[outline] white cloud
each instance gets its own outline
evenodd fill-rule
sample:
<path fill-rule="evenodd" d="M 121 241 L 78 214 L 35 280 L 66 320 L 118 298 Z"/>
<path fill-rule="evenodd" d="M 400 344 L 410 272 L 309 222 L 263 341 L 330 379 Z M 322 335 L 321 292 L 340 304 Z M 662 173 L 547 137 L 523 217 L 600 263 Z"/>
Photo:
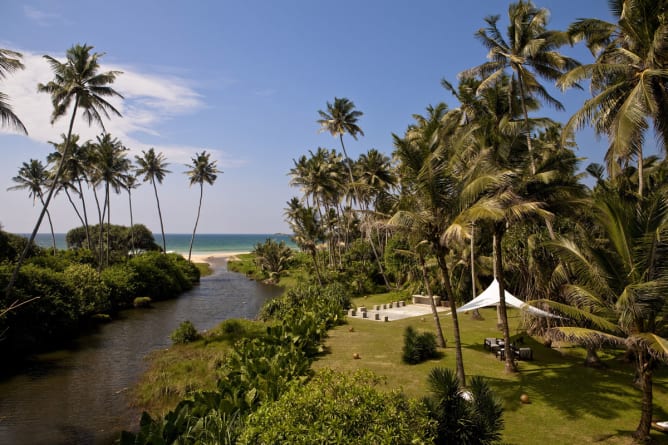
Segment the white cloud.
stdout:
<path fill-rule="evenodd" d="M 39 10 L 31 6 L 26 5 L 24 8 L 24 12 L 25 16 L 34 22 L 41 26 L 48 26 L 56 22 L 63 22 L 63 17 L 57 13 L 47 12 L 43 10 Z"/>
<path fill-rule="evenodd" d="M 132 156 L 152 147 L 158 151 L 164 153 L 170 163 L 185 164 L 202 148 L 175 144 L 156 144 L 143 141 L 140 135 L 149 135 L 153 139 L 160 138 L 160 126 L 179 116 L 198 112 L 206 106 L 202 96 L 188 85 L 188 80 L 174 76 L 163 76 L 143 73 L 133 67 L 102 65 L 101 71 L 115 70 L 124 72 L 117 77 L 113 85 L 114 89 L 124 96 L 124 100 L 113 98 L 108 100 L 124 117 L 113 116 L 103 121 L 105 130 L 122 141 L 124 145 L 130 148 Z M 28 130 L 30 139 L 40 143 L 51 141 L 60 140 L 60 135 L 67 133 L 70 117 L 69 113 L 61 117 L 52 125 L 50 121 L 52 106 L 49 95 L 37 92 L 37 84 L 49 82 L 54 77 L 51 69 L 45 59 L 40 55 L 22 50 L 25 69 L 11 74 L 1 84 L 2 91 L 9 96 L 11 105 L 15 113 L 22 121 Z M 83 119 L 78 114 L 75 132 L 79 134 L 82 140 L 94 139 L 103 130 L 97 125 L 89 126 L 85 124 Z M 221 166 L 233 167 L 242 165 L 246 162 L 231 158 L 219 149 L 208 149 Z M 11 128 L 0 128 L 0 135 L 15 133 Z"/>

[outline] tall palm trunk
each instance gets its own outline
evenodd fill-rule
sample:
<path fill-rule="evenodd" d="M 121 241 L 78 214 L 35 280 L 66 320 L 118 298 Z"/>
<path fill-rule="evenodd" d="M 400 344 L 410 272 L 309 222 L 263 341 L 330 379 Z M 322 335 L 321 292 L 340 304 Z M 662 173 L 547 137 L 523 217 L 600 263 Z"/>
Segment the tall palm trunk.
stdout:
<path fill-rule="evenodd" d="M 449 271 L 445 257 L 445 252 L 442 246 L 437 242 L 432 244 L 435 248 L 437 261 L 439 265 L 441 282 L 446 292 L 450 305 L 451 313 L 453 321 L 453 337 L 455 344 L 456 370 L 456 374 L 459 381 L 462 386 L 466 386 L 466 380 L 465 376 L 459 324 L 458 320 L 457 307 L 453 290 L 450 282 Z"/>
<path fill-rule="evenodd" d="M 311 250 L 311 255 L 313 260 L 314 266 L 314 267 L 318 281 L 319 286 L 323 285 L 321 274 L 319 268 L 317 258 L 317 251 L 315 248 Z"/>
<path fill-rule="evenodd" d="M 472 282 L 471 283 L 472 299 L 475 299 L 477 295 L 476 286 L 475 261 L 475 256 L 474 247 L 475 243 L 474 239 L 475 231 L 475 223 L 472 223 L 471 227 L 470 248 L 471 277 Z M 475 320 L 482 320 L 482 316 L 478 309 L 473 309 L 471 318 Z"/>
<path fill-rule="evenodd" d="M 653 382 L 653 373 L 651 363 L 651 359 L 645 351 L 636 351 L 636 371 L 638 374 L 640 386 L 642 394 L 641 411 L 641 419 L 637 427 L 632 436 L 638 441 L 644 443 L 650 441 L 650 431 L 652 419 L 653 407 L 653 392 L 652 388 Z"/>
<path fill-rule="evenodd" d="M 131 247 L 132 255 L 136 254 L 135 253 L 135 241 L 134 234 L 133 213 L 132 207 L 131 192 L 129 187 L 128 190 L 129 209 L 130 215 L 130 223 L 131 243 Z"/>
<path fill-rule="evenodd" d="M 424 257 L 422 254 L 419 254 L 419 262 L 421 267 L 423 280 L 429 298 L 435 325 L 437 333 L 437 338 L 438 346 L 442 348 L 446 348 L 446 344 L 441 325 L 440 320 L 431 289 L 428 276 L 427 269 Z"/>
<path fill-rule="evenodd" d="M 100 246 L 102 242 L 102 227 L 104 218 L 95 186 L 93 186 L 93 194 L 98 214 L 99 227 L 98 240 L 97 239 L 98 244 L 96 247 L 97 251 L 98 261 L 98 272 L 101 271 L 102 261 Z"/>
<path fill-rule="evenodd" d="M 203 195 L 203 182 L 200 182 L 200 193 L 198 209 L 197 215 L 192 235 L 190 243 L 189 250 L 188 261 L 192 260 L 191 259 L 191 254 L 194 241 L 197 227 L 200 216 L 201 207 Z"/>
<path fill-rule="evenodd" d="M 156 198 L 157 207 L 158 211 L 161 230 L 163 245 L 163 254 L 166 254 L 167 250 L 166 249 L 166 241 L 165 236 L 162 216 L 159 201 L 158 195 L 157 188 L 155 181 L 152 181 L 154 189 L 154 193 Z"/>
<path fill-rule="evenodd" d="M 66 195 L 76 214 L 80 221 L 83 227 L 85 225 L 82 216 L 72 198 L 67 188 L 64 188 L 65 192 Z"/>
<path fill-rule="evenodd" d="M 107 180 L 106 185 L 106 191 L 107 213 L 107 217 L 106 240 L 106 266 L 109 266 L 110 246 L 110 229 L 111 231 L 110 215 L 111 211 L 110 206 L 110 194 L 109 183 Z"/>
<path fill-rule="evenodd" d="M 493 239 L 496 254 L 494 259 L 499 289 L 499 312 L 504 340 L 505 356 L 505 371 L 509 373 L 514 373 L 518 371 L 510 348 L 510 335 L 508 323 L 507 310 L 505 300 L 505 286 L 502 262 L 501 242 L 503 234 L 503 229 L 501 225 L 506 223 L 497 223 L 494 230 Z"/>
<path fill-rule="evenodd" d="M 48 207 L 58 183 L 64 169 L 66 158 L 68 154 L 71 137 L 79 101 L 79 97 L 77 96 L 74 103 L 72 115 L 70 121 L 65 148 L 63 151 L 63 155 L 60 160 L 57 170 L 45 202 L 29 239 L 18 260 L 8 284 L 4 291 L 9 298 L 21 267 L 33 243 L 42 221 L 47 211 Z"/>
<path fill-rule="evenodd" d="M 524 89 L 522 78 L 518 75 L 518 83 L 520 90 L 520 96 L 523 114 L 524 116 L 525 126 L 527 145 L 530 161 L 531 171 L 532 175 L 535 175 L 536 171 L 535 163 L 533 153 L 533 149 L 532 145 L 528 112 L 525 100 Z"/>
<path fill-rule="evenodd" d="M 52 236 L 52 241 L 53 255 L 55 256 L 57 252 L 57 248 L 56 243 L 55 234 L 50 213 L 47 209 L 46 214 L 47 218 L 50 228 L 51 238 Z M 41 193 L 38 194 L 41 203 L 44 207 L 44 202 L 43 197 Z"/>
<path fill-rule="evenodd" d="M 87 210 L 84 196 L 81 181 L 82 180 L 78 179 L 79 192 L 82 202 L 82 208 L 83 212 L 84 224 L 88 249 L 92 250 L 90 235 L 89 223 L 87 216 Z"/>

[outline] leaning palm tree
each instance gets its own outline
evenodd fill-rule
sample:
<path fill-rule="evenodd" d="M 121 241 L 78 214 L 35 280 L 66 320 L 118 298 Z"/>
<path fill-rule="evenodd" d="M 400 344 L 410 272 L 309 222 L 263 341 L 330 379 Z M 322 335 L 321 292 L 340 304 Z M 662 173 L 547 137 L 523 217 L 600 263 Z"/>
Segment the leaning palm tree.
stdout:
<path fill-rule="evenodd" d="M 216 168 L 216 161 L 210 161 L 210 154 L 205 151 L 201 153 L 196 153 L 195 157 L 192 160 L 192 164 L 187 164 L 185 165 L 191 169 L 185 172 L 189 177 L 190 186 L 197 183 L 200 187 L 200 195 L 197 215 L 189 247 L 188 261 L 190 261 L 192 249 L 197 227 L 199 221 L 203 194 L 203 185 L 205 182 L 212 186 L 217 178 L 217 174 L 223 172 Z"/>
<path fill-rule="evenodd" d="M 32 158 L 28 163 L 24 162 L 18 171 L 18 175 L 11 179 L 18 184 L 7 189 L 10 190 L 28 190 L 30 196 L 33 200 L 33 207 L 37 199 L 44 205 L 43 192 L 44 188 L 48 187 L 49 179 L 49 173 L 41 161 Z M 54 256 L 56 252 L 56 244 L 55 235 L 51 218 L 49 212 L 47 212 L 47 218 L 50 226 L 51 232 Z"/>
<path fill-rule="evenodd" d="M 509 5 L 508 16 L 507 41 L 498 27 L 499 15 L 487 17 L 485 21 L 488 26 L 479 30 L 475 35 L 489 51 L 487 57 L 489 61 L 464 72 L 464 75 L 479 75 L 483 80 L 478 89 L 483 90 L 496 83 L 509 68 L 513 74 L 513 80 L 517 81 L 525 125 L 525 134 L 531 163 L 532 173 L 535 173 L 531 135 L 531 128 L 525 96 L 538 96 L 559 110 L 563 110 L 563 105 L 548 93 L 538 80 L 538 76 L 555 82 L 563 73 L 578 66 L 578 62 L 559 53 L 557 49 L 569 42 L 566 33 L 546 29 L 550 11 L 544 8 L 536 8 L 531 1 L 520 1 Z"/>
<path fill-rule="evenodd" d="M 609 173 L 613 176 L 618 175 L 630 159 L 636 158 L 639 178 L 638 193 L 643 195 L 643 144 L 651 122 L 658 137 L 656 142 L 665 148 L 668 144 L 668 40 L 668 0 L 613 0 L 609 2 L 616 24 L 597 19 L 581 19 L 570 25 L 568 32 L 573 42 L 584 40 L 595 59 L 593 63 L 574 68 L 560 79 L 558 85 L 565 89 L 584 79 L 589 79 L 592 95 L 567 123 L 567 129 L 593 124 L 596 133 L 607 135 L 610 144 L 605 157 Z"/>
<path fill-rule="evenodd" d="M 9 126 L 14 128 L 27 135 L 27 130 L 22 122 L 14 113 L 8 101 L 9 97 L 0 91 L 0 124 L 3 126 Z M 22 58 L 22 54 L 11 50 L 0 48 L 0 79 L 4 79 L 7 74 L 23 68 L 24 66 L 20 59 Z"/>
<path fill-rule="evenodd" d="M 6 289 L 6 293 L 10 294 L 19 272 L 21 266 L 34 240 L 58 183 L 65 165 L 65 161 L 69 156 L 69 148 L 76 116 L 79 109 L 83 109 L 83 117 L 89 124 L 96 123 L 104 129 L 102 117 L 110 118 L 110 113 L 121 117 L 120 112 L 104 98 L 124 97 L 109 86 L 121 72 L 117 71 L 109 71 L 101 74 L 98 59 L 104 55 L 100 53 L 91 54 L 92 46 L 77 44 L 67 50 L 65 63 L 47 55 L 44 56 L 54 72 L 54 79 L 46 84 L 38 84 L 38 91 L 49 93 L 52 99 L 53 111 L 51 115 L 51 123 L 64 116 L 72 104 L 72 111 L 64 151 L 43 207 L 27 244 L 20 256 Z"/>
<path fill-rule="evenodd" d="M 163 244 L 163 253 L 167 253 L 166 246 L 166 242 L 163 222 L 158 195 L 156 182 L 161 184 L 167 173 L 172 173 L 166 169 L 168 164 L 163 154 L 161 153 L 156 154 L 154 148 L 151 148 L 147 151 L 142 151 L 142 156 L 134 156 L 138 166 L 137 165 L 135 172 L 137 176 L 143 176 L 143 182 L 149 182 L 153 185 L 156 201 L 160 224 Z"/>
<path fill-rule="evenodd" d="M 572 277 L 572 282 L 563 287 L 573 306 L 555 306 L 575 321 L 586 320 L 589 327 L 569 327 L 553 328 L 559 337 L 584 345 L 616 344 L 625 346 L 634 360 L 637 381 L 642 393 L 640 422 L 633 435 L 636 440 L 644 442 L 649 439 L 652 416 L 653 371 L 660 362 L 668 363 L 668 340 L 664 336 L 668 327 L 665 314 L 668 309 L 668 270 L 665 260 L 668 256 L 668 188 L 665 181 L 668 165 L 664 160 L 663 171 L 655 187 L 649 186 L 645 196 L 634 195 L 615 184 L 615 179 L 598 184 L 590 202 L 595 229 L 589 243 L 562 239 L 550 245 L 568 266 Z"/>
<path fill-rule="evenodd" d="M 134 174 L 125 174 L 122 179 L 124 187 L 128 194 L 129 211 L 130 219 L 131 246 L 132 255 L 136 254 L 135 247 L 134 226 L 133 219 L 132 196 L 132 190 L 138 187 L 137 178 Z"/>

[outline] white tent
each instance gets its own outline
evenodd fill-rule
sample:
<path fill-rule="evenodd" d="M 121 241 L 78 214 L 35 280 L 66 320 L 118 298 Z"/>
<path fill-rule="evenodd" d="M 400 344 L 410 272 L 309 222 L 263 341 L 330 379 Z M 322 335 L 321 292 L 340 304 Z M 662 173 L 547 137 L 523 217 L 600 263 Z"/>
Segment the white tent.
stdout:
<path fill-rule="evenodd" d="M 500 301 L 499 286 L 498 282 L 495 277 L 490 286 L 474 299 L 457 309 L 457 312 L 465 312 L 485 307 L 498 305 Z M 528 312 L 533 315 L 543 317 L 562 318 L 558 316 L 547 312 L 532 306 L 520 300 L 508 292 L 504 290 L 505 296 L 505 301 L 507 306 L 511 306 Z"/>

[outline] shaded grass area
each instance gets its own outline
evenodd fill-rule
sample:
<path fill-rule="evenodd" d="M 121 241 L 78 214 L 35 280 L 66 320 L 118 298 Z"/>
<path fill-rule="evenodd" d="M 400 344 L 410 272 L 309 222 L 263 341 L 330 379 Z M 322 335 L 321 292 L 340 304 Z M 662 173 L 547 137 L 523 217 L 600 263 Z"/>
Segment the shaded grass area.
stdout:
<path fill-rule="evenodd" d="M 251 338 L 260 337 L 266 334 L 268 323 L 237 319 L 231 319 L 223 322 L 213 329 L 205 333 L 202 339 L 189 344 L 175 345 L 165 350 L 156 351 L 146 357 L 150 367 L 142 376 L 139 382 L 132 391 L 133 404 L 155 417 L 161 417 L 174 408 L 182 399 L 187 398 L 194 392 L 201 390 L 214 390 L 218 379 L 220 366 L 236 341 L 243 337 Z"/>
<path fill-rule="evenodd" d="M 606 366 L 605 370 L 583 367 L 584 352 L 581 348 L 568 345 L 554 344 L 552 348 L 547 348 L 538 340 L 523 334 L 524 342 L 534 350 L 534 361 L 518 361 L 520 372 L 512 375 L 504 373 L 504 364 L 483 347 L 484 338 L 502 335 L 496 330 L 496 309 L 482 309 L 483 321 L 476 321 L 466 314 L 460 316 L 464 365 L 467 376 L 479 375 L 485 377 L 495 392 L 504 402 L 505 414 L 504 443 L 520 445 L 540 443 L 559 444 L 631 444 L 631 434 L 636 428 L 640 415 L 640 391 L 632 385 L 634 373 L 631 364 L 625 362 L 622 350 L 604 350 L 600 355 Z M 354 371 L 363 367 L 386 377 L 390 388 L 401 388 L 408 396 L 420 398 L 427 393 L 427 374 L 435 365 L 455 369 L 455 352 L 452 342 L 452 319 L 448 316 L 440 316 L 444 332 L 448 340 L 448 347 L 443 350 L 443 357 L 416 365 L 407 365 L 400 362 L 405 326 L 413 326 L 416 330 L 435 332 L 432 317 L 404 319 L 386 323 L 350 318 L 347 324 L 333 329 L 326 341 L 327 353 L 314 363 L 314 369 L 329 368 L 341 371 Z M 668 373 L 662 368 L 655 373 L 654 392 L 654 414 L 657 419 L 668 420 Z M 519 336 L 520 315 L 512 309 L 509 313 L 513 337 Z M 652 431 L 653 443 L 668 444 L 668 435 Z M 531 404 L 522 404 L 519 399 L 524 392 L 529 396 Z M 356 352 L 361 359 L 352 358 Z"/>
<path fill-rule="evenodd" d="M 211 267 L 209 263 L 204 263 L 206 262 L 200 263 L 194 263 L 195 267 L 196 266 L 200 273 L 200 277 L 208 276 L 212 274 L 213 273 L 213 269 Z"/>

